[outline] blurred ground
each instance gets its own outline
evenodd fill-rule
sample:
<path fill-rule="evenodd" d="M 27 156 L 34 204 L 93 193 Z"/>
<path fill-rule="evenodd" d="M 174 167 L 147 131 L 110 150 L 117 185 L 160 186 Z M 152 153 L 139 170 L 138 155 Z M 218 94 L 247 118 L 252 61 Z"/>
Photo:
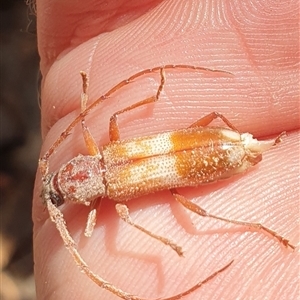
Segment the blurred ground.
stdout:
<path fill-rule="evenodd" d="M 24 0 L 2 0 L 0 8 L 1 36 L 1 56 L 0 63 L 1 67 L 0 88 L 1 93 L 0 108 L 0 218 L 1 225 L 0 240 L 1 291 L 0 300 L 35 300 L 35 291 L 33 275 L 32 236 L 31 206 L 33 185 L 41 141 L 39 124 L 40 120 L 38 100 L 38 56 L 36 46 L 36 40 L 35 17 L 29 9 Z"/>

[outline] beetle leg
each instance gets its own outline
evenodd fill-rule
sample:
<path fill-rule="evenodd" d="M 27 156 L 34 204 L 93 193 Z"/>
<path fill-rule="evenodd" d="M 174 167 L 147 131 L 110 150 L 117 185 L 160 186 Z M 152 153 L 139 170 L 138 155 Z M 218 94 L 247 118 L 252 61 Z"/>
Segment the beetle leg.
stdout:
<path fill-rule="evenodd" d="M 160 95 L 163 89 L 165 82 L 165 73 L 164 68 L 160 68 L 161 81 L 157 91 L 155 95 L 140 101 L 131 105 L 130 106 L 123 109 L 114 113 L 110 119 L 109 128 L 109 133 L 110 141 L 115 141 L 120 140 L 119 125 L 118 127 L 117 119 L 119 115 L 134 109 L 138 107 L 158 101 Z"/>
<path fill-rule="evenodd" d="M 238 225 L 240 225 L 252 228 L 256 230 L 261 230 L 271 235 L 275 238 L 281 243 L 285 246 L 290 248 L 295 249 L 295 246 L 291 244 L 288 240 L 281 236 L 276 232 L 269 228 L 259 223 L 242 221 L 243 220 L 235 220 L 211 214 L 196 204 L 192 202 L 182 195 L 178 193 L 176 189 L 170 189 L 171 192 L 175 199 L 181 204 L 189 210 L 201 216 L 211 218 Z"/>
<path fill-rule="evenodd" d="M 195 122 L 191 125 L 190 124 L 189 128 L 199 127 L 203 127 L 207 126 L 214 120 L 218 118 L 219 118 L 231 129 L 235 131 L 239 132 L 237 128 L 224 116 L 221 114 L 217 112 L 213 112 L 203 117 Z"/>
<path fill-rule="evenodd" d="M 183 256 L 183 252 L 182 248 L 170 240 L 161 236 L 154 234 L 143 227 L 139 225 L 134 223 L 130 217 L 128 207 L 124 204 L 119 203 L 115 206 L 117 212 L 121 219 L 130 225 L 145 233 L 151 237 L 159 241 L 160 241 L 166 245 L 171 247 L 172 249 L 176 251 L 179 256 Z"/>
<path fill-rule="evenodd" d="M 84 115 L 81 119 L 81 125 L 84 139 L 89 155 L 95 156 L 96 155 L 100 155 L 100 151 L 95 140 L 87 126 L 85 124 L 85 118 Z M 81 113 L 85 111 L 86 110 L 86 106 L 88 99 L 87 88 L 88 90 L 88 78 L 86 73 L 82 71 L 80 73 L 82 77 L 83 85 L 83 91 L 81 95 Z"/>

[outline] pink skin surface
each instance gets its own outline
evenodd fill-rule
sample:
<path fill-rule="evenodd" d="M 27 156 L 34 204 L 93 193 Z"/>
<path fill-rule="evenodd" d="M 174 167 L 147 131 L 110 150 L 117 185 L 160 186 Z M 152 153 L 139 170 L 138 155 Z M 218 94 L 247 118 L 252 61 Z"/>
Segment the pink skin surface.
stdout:
<path fill-rule="evenodd" d="M 82 87 L 79 71 L 84 70 L 90 78 L 89 97 L 92 102 L 120 81 L 141 70 L 165 64 L 188 64 L 231 71 L 234 77 L 215 74 L 176 70 L 166 70 L 167 82 L 159 102 L 120 116 L 121 138 L 139 136 L 185 127 L 212 111 L 223 113 L 240 131 L 250 132 L 257 138 L 274 137 L 284 130 L 288 133 L 283 142 L 267 152 L 259 165 L 244 175 L 196 188 L 185 188 L 180 190 L 184 195 L 210 212 L 224 217 L 260 222 L 288 238 L 296 246 L 299 242 L 299 32 L 299 1 L 207 1 L 194 0 L 178 1 L 69 1 L 43 1 L 37 0 L 39 52 L 41 57 L 42 85 L 42 115 L 43 153 L 49 148 L 58 136 L 79 112 Z M 105 198 L 98 213 L 98 221 L 93 236 L 87 240 L 83 235 L 88 208 L 69 203 L 61 207 L 72 235 L 78 244 L 79 250 L 93 271 L 127 292 L 147 298 L 154 298 L 170 296 L 185 290 L 235 259 L 231 267 L 185 299 L 295 299 L 299 297 L 299 249 L 291 251 L 266 234 L 245 228 L 203 218 L 185 210 L 166 191 L 128 202 L 132 220 L 154 232 L 171 239 L 184 248 L 184 257 L 180 258 L 170 249 L 121 221 L 114 210 L 114 202 Z M 81 273 L 67 251 L 39 196 L 42 187 L 41 177 L 38 171 L 33 204 L 35 273 L 38 299 L 119 299 L 98 286 Z M 100 146 L 108 142 L 108 121 L 113 112 L 154 94 L 159 83 L 159 74 L 155 73 L 136 80 L 99 106 L 87 117 L 87 124 Z M 72 133 L 51 158 L 50 169 L 54 170 L 79 153 L 87 153 L 79 126 Z"/>

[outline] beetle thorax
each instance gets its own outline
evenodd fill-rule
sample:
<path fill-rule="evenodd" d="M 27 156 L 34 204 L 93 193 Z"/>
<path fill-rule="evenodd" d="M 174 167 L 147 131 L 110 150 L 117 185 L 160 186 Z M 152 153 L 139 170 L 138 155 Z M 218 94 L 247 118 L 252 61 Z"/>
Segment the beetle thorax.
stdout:
<path fill-rule="evenodd" d="M 96 198 L 103 197 L 106 195 L 104 179 L 104 170 L 101 161 L 101 157 L 95 156 L 88 156 L 78 155 L 60 168 L 60 169 L 52 178 L 52 187 L 65 201 L 82 204 L 89 206 Z"/>

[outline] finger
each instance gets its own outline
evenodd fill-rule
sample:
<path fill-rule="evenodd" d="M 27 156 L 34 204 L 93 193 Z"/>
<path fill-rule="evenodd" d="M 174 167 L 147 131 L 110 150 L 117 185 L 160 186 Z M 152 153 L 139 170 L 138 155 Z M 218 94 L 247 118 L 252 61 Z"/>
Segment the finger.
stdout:
<path fill-rule="evenodd" d="M 245 55 L 247 51 L 260 49 L 261 57 L 266 46 L 261 40 L 252 48 L 236 53 L 232 47 L 235 30 L 227 30 L 208 35 L 201 31 L 202 25 L 196 22 L 197 12 L 190 10 L 190 16 L 195 20 L 193 30 L 189 27 L 183 27 L 190 34 L 184 34 L 184 42 L 180 39 L 169 38 L 177 32 L 172 24 L 186 24 L 188 20 L 175 20 L 175 16 L 182 18 L 187 15 L 182 13 L 175 15 L 175 11 L 184 11 L 185 6 L 178 6 L 170 13 L 174 6 L 165 3 L 151 12 L 152 18 L 139 19 L 138 25 L 146 25 L 148 30 L 134 34 L 137 24 L 133 23 L 124 28 L 86 42 L 84 47 L 75 48 L 56 62 L 45 73 L 43 88 L 44 133 L 52 126 L 44 146 L 45 150 L 76 114 L 69 112 L 79 107 L 79 96 L 81 92 L 80 76 L 75 75 L 82 69 L 88 71 L 90 78 L 90 99 L 95 99 L 113 85 L 135 72 L 145 68 L 176 61 L 194 63 L 210 67 L 222 68 L 236 74 L 234 79 L 214 78 L 207 76 L 184 75 L 180 74 L 168 75 L 165 96 L 166 101 L 154 106 L 153 114 L 144 116 L 142 111 L 134 115 L 133 122 L 123 135 L 145 134 L 145 128 L 158 131 L 174 128 L 179 122 L 184 126 L 188 125 L 204 114 L 211 112 L 212 107 L 223 112 L 237 126 L 260 135 L 264 135 L 295 128 L 297 114 L 295 109 L 298 97 L 295 81 L 297 69 L 293 59 L 295 55 L 290 55 L 283 65 L 278 63 L 272 56 L 268 65 L 273 68 L 270 73 L 267 68 L 254 68 Z M 126 253 L 124 260 L 116 263 L 112 257 L 124 254 L 113 247 L 114 243 L 102 233 L 95 236 L 97 241 L 110 240 L 96 251 L 105 261 L 100 260 L 89 253 L 94 251 L 95 247 L 81 249 L 86 258 L 100 268 L 98 273 L 105 274 L 111 272 L 107 279 L 111 279 L 122 287 L 137 293 L 140 288 L 135 280 L 136 290 L 130 289 L 128 279 L 116 278 L 116 273 L 123 274 L 131 264 L 134 269 L 131 273 L 139 279 L 154 265 L 154 274 L 164 283 L 168 278 L 161 275 L 166 273 L 159 266 L 166 266 L 166 262 L 156 255 L 161 252 L 161 248 L 152 255 L 140 254 L 139 249 L 148 243 L 146 237 L 144 242 L 139 239 L 138 247 L 134 247 L 134 253 L 138 258 L 133 265 L 131 253 Z M 56 286 L 60 293 L 66 293 L 64 282 L 57 272 L 62 271 L 57 267 L 66 259 L 65 252 L 53 225 L 48 221 L 44 227 L 40 227 L 47 217 L 46 213 L 42 214 L 42 205 L 36 204 L 33 212 L 36 223 L 37 246 L 36 257 L 37 262 L 46 256 L 46 265 L 38 264 L 42 281 L 48 273 L 49 286 L 45 290 L 49 296 Z M 123 90 L 115 104 L 128 105 L 156 89 L 158 80 L 151 78 Z M 107 102 L 107 107 L 102 107 L 91 116 L 89 127 L 96 121 L 93 131 L 98 141 L 106 142 L 103 136 L 107 131 L 107 118 L 116 111 L 116 107 Z M 53 170 L 78 153 L 78 149 L 85 149 L 77 137 L 80 130 L 61 147 L 52 164 Z M 71 231 L 78 236 L 84 222 L 85 208 L 67 208 L 66 216 L 70 223 Z M 167 16 L 162 24 L 166 24 L 162 33 L 154 23 L 162 12 Z M 105 212 L 110 212 L 100 225 L 106 225 L 113 213 L 109 204 L 103 207 Z M 272 41 L 279 53 L 283 53 L 280 49 L 284 48 L 277 39 Z M 74 267 L 71 279 L 80 282 L 82 273 L 77 275 Z M 138 280 L 146 294 L 153 290 L 153 285 L 147 290 L 143 280 Z M 157 285 L 158 296 L 170 289 Z M 153 129 L 154 120 L 163 120 L 158 127 Z M 110 232 L 116 232 L 119 227 L 115 224 L 110 227 Z M 257 29 L 247 32 L 250 41 Z M 66 270 L 71 270 L 72 260 L 65 264 Z M 134 245 L 138 233 L 127 243 Z M 111 249 L 111 256 L 105 256 L 107 249 Z M 90 64 L 91 48 L 95 50 Z M 211 56 L 212 45 L 217 55 Z M 61 116 L 66 116 L 62 121 L 55 123 Z M 141 261 L 145 268 L 138 271 Z M 142 116 L 141 123 L 134 120 Z M 46 237 L 54 243 L 45 242 Z M 220 37 L 225 41 L 220 46 Z M 278 21 L 274 13 L 274 24 Z M 260 57 L 258 51 L 254 61 Z M 288 94 L 285 86 L 289 82 Z M 159 228 L 156 223 L 152 223 L 155 228 Z M 186 59 L 186 50 L 190 53 Z M 97 287 L 90 288 L 96 292 Z M 186 269 L 182 267 L 181 274 Z M 87 244 L 94 245 L 95 241 Z M 38 218 L 43 221 L 37 223 Z M 125 268 L 119 270 L 120 265 Z M 114 54 L 110 55 L 113 48 Z M 287 113 L 291 118 L 286 118 Z M 79 292 L 75 287 L 74 292 Z"/>
<path fill-rule="evenodd" d="M 94 100 L 116 83 L 137 71 L 145 68 L 172 62 L 189 63 L 227 70 L 235 73 L 235 80 L 221 84 L 208 82 L 198 83 L 197 94 L 198 104 L 204 105 L 199 109 L 205 114 L 209 108 L 221 108 L 227 112 L 226 106 L 231 107 L 234 103 L 235 113 L 231 112 L 234 121 L 249 120 L 254 124 L 259 124 L 260 119 L 268 122 L 270 129 L 282 122 L 286 130 L 295 128 L 298 119 L 295 111 L 298 101 L 297 79 L 298 69 L 296 61 L 298 45 L 297 40 L 289 39 L 283 42 L 287 37 L 279 26 L 274 25 L 286 20 L 287 31 L 296 33 L 298 18 L 295 7 L 291 3 L 288 7 L 272 7 L 272 13 L 269 18 L 258 16 L 256 22 L 241 24 L 232 21 L 242 18 L 238 14 L 240 8 L 224 9 L 223 13 L 227 18 L 227 26 L 219 26 L 216 31 L 210 22 L 203 30 L 204 7 L 197 2 L 188 1 L 183 3 L 171 4 L 165 2 L 152 10 L 150 16 L 143 16 L 133 22 L 104 35 L 99 35 L 85 42 L 83 47 L 78 47 L 71 50 L 53 65 L 50 72 L 45 72 L 43 105 L 44 120 L 43 127 L 49 127 L 59 118 L 65 115 L 78 106 L 78 92 L 80 92 L 80 78 L 77 74 L 79 70 L 84 69 L 90 75 L 90 98 Z M 255 39 L 257 33 L 266 28 L 266 18 L 272 26 L 266 33 L 265 39 Z M 178 38 L 169 38 L 177 35 L 173 24 L 192 24 L 188 26 L 183 26 L 183 31 Z M 216 99 L 212 99 L 205 93 L 199 93 L 209 86 Z M 278 54 L 270 57 L 266 65 L 265 61 L 266 51 Z M 195 4 L 189 14 L 182 13 L 189 10 L 191 3 Z M 283 112 L 289 112 L 290 118 L 283 118 Z M 289 55 L 286 55 L 286 43 L 289 43 Z M 243 38 L 245 44 L 241 44 L 239 32 Z M 142 26 L 148 29 L 144 31 L 137 30 Z M 175 14 L 174 11 L 181 11 L 181 14 Z M 192 79 L 189 86 L 195 83 Z M 251 8 L 246 5 L 246 11 Z M 162 31 L 160 24 L 164 24 Z M 274 13 L 274 8 L 279 13 Z M 115 55 L 111 55 L 113 49 Z M 254 39 L 255 43 L 250 42 Z"/>
<path fill-rule="evenodd" d="M 179 292 L 203 279 L 226 263 L 230 259 L 235 259 L 234 265 L 218 280 L 212 282 L 194 294 L 189 298 L 212 296 L 212 291 L 222 297 L 231 294 L 236 298 L 249 296 L 276 295 L 280 289 L 285 296 L 296 293 L 299 284 L 291 279 L 296 276 L 299 253 L 290 251 L 282 247 L 277 241 L 261 232 L 253 232 L 243 228 L 225 224 L 221 222 L 204 219 L 191 213 L 182 212 L 167 192 L 144 197 L 128 203 L 134 220 L 148 229 L 170 238 L 183 247 L 185 258 L 180 258 L 166 247 L 135 230 L 117 218 L 111 201 L 107 200 L 101 207 L 95 232 L 90 240 L 85 240 L 83 233 L 87 209 L 69 205 L 63 209 L 71 233 L 79 244 L 80 252 L 94 271 L 121 288 L 136 294 L 148 297 L 157 297 Z M 191 189 L 182 189 L 185 195 L 209 211 L 223 216 L 251 221 L 259 221 L 275 230 L 296 244 L 298 223 L 296 210 L 299 190 L 297 178 L 290 173 L 297 163 L 297 153 L 299 146 L 299 135 L 292 134 L 287 137 L 285 142 L 267 154 L 258 168 L 238 179 L 231 178 L 230 182 Z M 35 255 L 37 276 L 38 295 L 42 295 L 64 298 L 71 291 L 82 299 L 100 296 L 109 299 L 115 298 L 98 287 L 80 272 L 67 252 L 53 224 L 48 220 L 41 228 L 36 238 Z M 290 154 L 284 161 L 282 156 L 287 150 Z M 226 277 L 237 284 L 227 284 Z M 69 282 L 77 282 L 71 288 Z M 219 284 L 222 277 L 224 284 Z"/>

